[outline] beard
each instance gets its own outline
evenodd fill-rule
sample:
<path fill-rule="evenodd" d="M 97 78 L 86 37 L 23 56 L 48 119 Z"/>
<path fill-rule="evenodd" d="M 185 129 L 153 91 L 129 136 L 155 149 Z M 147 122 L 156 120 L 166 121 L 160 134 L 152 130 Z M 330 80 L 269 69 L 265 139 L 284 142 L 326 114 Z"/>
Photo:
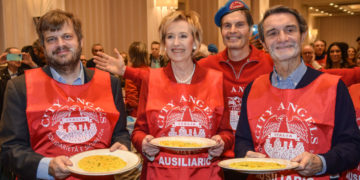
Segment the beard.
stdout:
<path fill-rule="evenodd" d="M 82 49 L 81 47 L 75 48 L 73 49 L 66 46 L 61 46 L 56 49 L 50 54 L 49 54 L 45 52 L 44 54 L 45 56 L 49 66 L 56 70 L 57 72 L 61 74 L 70 71 L 74 71 L 75 67 L 76 68 L 80 61 L 81 51 L 82 53 Z M 61 57 L 55 55 L 61 51 L 64 50 L 71 51 L 71 57 L 64 59 Z"/>
<path fill-rule="evenodd" d="M 276 50 L 276 46 L 278 45 L 274 45 L 269 48 L 269 53 L 274 60 L 277 60 L 282 61 L 291 59 L 295 58 L 299 55 L 300 51 L 300 49 L 299 45 L 296 42 L 290 43 L 286 46 L 290 46 L 293 48 L 290 50 L 286 50 L 288 51 L 294 51 L 292 52 L 283 53 L 277 51 L 282 51 L 280 50 Z M 285 51 L 285 50 L 281 50 L 283 51 Z"/>

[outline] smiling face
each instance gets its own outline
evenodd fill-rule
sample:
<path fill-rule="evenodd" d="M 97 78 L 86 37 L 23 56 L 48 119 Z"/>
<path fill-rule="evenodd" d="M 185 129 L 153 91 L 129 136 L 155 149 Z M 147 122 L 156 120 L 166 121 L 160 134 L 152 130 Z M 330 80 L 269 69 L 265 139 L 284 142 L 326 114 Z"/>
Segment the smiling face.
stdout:
<path fill-rule="evenodd" d="M 311 61 L 314 57 L 314 51 L 313 47 L 309 45 L 305 45 L 302 50 L 302 57 L 306 64 L 307 63 L 311 63 Z"/>
<path fill-rule="evenodd" d="M 223 42 L 227 48 L 232 49 L 241 49 L 249 45 L 250 28 L 247 22 L 246 17 L 244 12 L 240 11 L 236 11 L 226 15 L 222 18 L 221 25 L 221 35 L 222 33 Z"/>
<path fill-rule="evenodd" d="M 318 56 L 320 56 L 324 53 L 325 49 L 325 43 L 320 40 L 318 40 L 314 42 L 315 55 L 316 54 Z"/>
<path fill-rule="evenodd" d="M 73 25 L 70 21 L 66 21 L 63 25 L 61 29 L 57 31 L 44 31 L 44 38 L 45 56 L 48 61 L 49 65 L 55 69 L 60 69 L 65 66 L 75 67 L 79 64 L 80 60 L 82 41 L 80 45 L 77 36 L 74 31 Z"/>
<path fill-rule="evenodd" d="M 190 27 L 188 23 L 186 21 L 180 20 L 170 23 L 166 30 L 165 40 L 165 44 L 166 52 L 171 61 L 179 62 L 180 61 L 192 61 L 192 53 L 194 45 L 195 45 L 193 37 L 191 33 Z"/>
<path fill-rule="evenodd" d="M 355 59 L 355 53 L 356 55 L 355 50 L 355 49 L 350 47 L 350 49 L 349 47 L 347 51 L 348 55 L 348 58 L 351 59 Z"/>
<path fill-rule="evenodd" d="M 333 63 L 337 63 L 341 62 L 341 58 L 342 56 L 340 47 L 339 47 L 336 45 L 335 45 L 331 47 L 330 50 L 330 57 Z"/>
<path fill-rule="evenodd" d="M 263 23 L 264 31 L 264 41 L 263 46 L 268 50 L 274 61 L 286 61 L 295 58 L 299 57 L 300 53 L 300 46 L 302 42 L 305 35 L 300 33 L 299 25 L 294 15 L 287 13 L 279 13 L 268 16 Z"/>

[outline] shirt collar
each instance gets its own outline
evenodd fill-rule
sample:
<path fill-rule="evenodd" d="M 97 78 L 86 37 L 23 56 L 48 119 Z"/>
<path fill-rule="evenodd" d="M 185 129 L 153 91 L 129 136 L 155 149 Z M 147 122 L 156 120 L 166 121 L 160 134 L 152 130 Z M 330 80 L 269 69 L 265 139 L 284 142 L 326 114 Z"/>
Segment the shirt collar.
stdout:
<path fill-rule="evenodd" d="M 274 66 L 273 73 L 271 79 L 272 85 L 280 89 L 295 89 L 304 75 L 307 69 L 302 59 L 300 64 L 295 70 L 295 71 L 290 74 L 286 79 L 282 79 L 276 72 L 275 68 Z"/>
<path fill-rule="evenodd" d="M 85 80 L 84 72 L 83 68 L 84 70 L 82 63 L 80 63 L 80 72 L 78 78 L 76 78 L 74 82 L 73 81 L 72 85 L 83 85 Z M 66 84 L 66 82 L 64 78 L 57 72 L 56 71 L 56 70 L 51 67 L 50 68 L 50 69 L 53 79 L 61 83 Z"/>

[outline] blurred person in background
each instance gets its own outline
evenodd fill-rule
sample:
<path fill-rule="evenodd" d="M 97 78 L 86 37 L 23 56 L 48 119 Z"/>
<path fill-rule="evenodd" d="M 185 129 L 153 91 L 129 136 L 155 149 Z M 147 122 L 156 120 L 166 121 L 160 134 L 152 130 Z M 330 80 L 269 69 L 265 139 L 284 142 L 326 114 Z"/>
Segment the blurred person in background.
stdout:
<path fill-rule="evenodd" d="M 214 44 L 209 44 L 208 46 L 208 50 L 210 54 L 210 55 L 214 55 L 218 53 L 218 49 L 216 45 Z"/>
<path fill-rule="evenodd" d="M 353 47 L 349 47 L 347 50 L 347 63 L 349 64 L 349 68 L 355 67 L 356 65 L 356 56 L 357 52 L 355 48 Z"/>
<path fill-rule="evenodd" d="M 315 60 L 318 61 L 319 64 L 323 67 L 325 67 L 326 63 L 327 56 L 326 51 L 326 41 L 322 40 L 315 40 L 313 44 L 314 44 L 315 55 Z"/>
<path fill-rule="evenodd" d="M 104 50 L 103 46 L 99 43 L 96 43 L 92 45 L 91 51 L 93 56 L 97 55 L 98 52 L 102 52 L 103 54 Z M 96 64 L 94 62 L 93 58 L 92 58 L 88 60 L 86 64 L 86 67 L 89 68 L 95 68 Z"/>
<path fill-rule="evenodd" d="M 153 41 L 151 44 L 151 50 L 149 66 L 152 68 L 158 68 L 166 66 L 166 63 L 164 58 L 160 53 L 160 43 L 157 41 Z"/>
<path fill-rule="evenodd" d="M 335 42 L 331 44 L 330 45 L 327 51 L 326 68 L 327 69 L 343 68 L 347 67 L 345 66 L 347 59 L 347 55 L 346 57 L 347 52 L 347 48 L 341 43 L 339 42 Z"/>
<path fill-rule="evenodd" d="M 128 51 L 129 55 L 129 66 L 133 67 L 134 68 L 148 68 L 147 63 L 148 65 L 148 55 L 147 48 L 145 44 L 141 42 L 133 42 L 130 46 Z M 133 117 L 137 117 L 137 112 L 139 101 L 139 97 L 140 87 L 142 86 L 137 86 L 132 80 L 126 79 L 125 82 L 125 101 L 126 109 L 128 113 L 128 115 Z"/>

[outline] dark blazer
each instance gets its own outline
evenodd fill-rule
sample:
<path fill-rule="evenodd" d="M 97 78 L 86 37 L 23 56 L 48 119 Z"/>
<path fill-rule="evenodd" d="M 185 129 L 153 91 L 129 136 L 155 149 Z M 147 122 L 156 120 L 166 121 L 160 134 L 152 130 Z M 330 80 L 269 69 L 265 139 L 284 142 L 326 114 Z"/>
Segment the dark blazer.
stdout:
<path fill-rule="evenodd" d="M 1 117 L 3 105 L 4 99 L 4 95 L 6 87 L 8 81 L 9 79 L 10 81 L 11 77 L 8 71 L 8 67 L 6 67 L 0 70 L 0 117 Z M 24 71 L 21 67 L 20 69 L 19 67 L 17 75 L 19 76 L 20 75 L 24 73 Z"/>
<path fill-rule="evenodd" d="M 25 76 L 23 75 L 9 81 L 5 95 L 4 112 L 1 118 L 0 127 L 1 159 L 1 163 L 12 171 L 21 179 L 36 179 L 36 176 L 38 165 L 43 156 L 37 153 L 35 153 L 31 147 L 29 132 L 26 115 L 26 91 Z M 122 94 L 120 80 L 112 76 L 111 77 L 111 86 L 115 104 L 120 114 L 119 119 L 115 127 L 112 137 L 112 143 L 119 142 L 125 145 L 130 149 L 130 137 L 126 127 L 126 116 Z M 90 81 L 94 75 L 94 71 L 84 68 L 85 76 L 85 83 Z M 42 68 L 47 75 L 51 76 L 50 68 L 47 66 Z"/>

